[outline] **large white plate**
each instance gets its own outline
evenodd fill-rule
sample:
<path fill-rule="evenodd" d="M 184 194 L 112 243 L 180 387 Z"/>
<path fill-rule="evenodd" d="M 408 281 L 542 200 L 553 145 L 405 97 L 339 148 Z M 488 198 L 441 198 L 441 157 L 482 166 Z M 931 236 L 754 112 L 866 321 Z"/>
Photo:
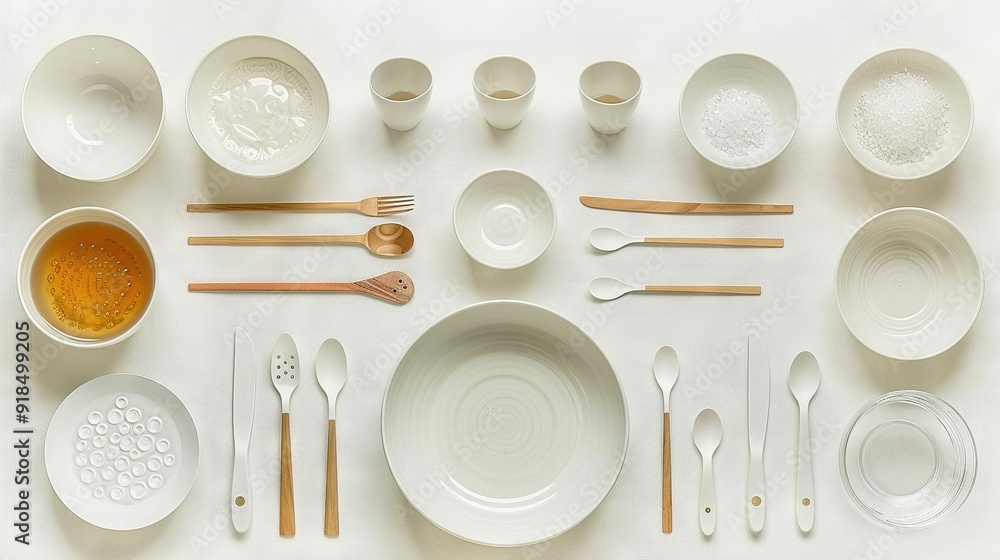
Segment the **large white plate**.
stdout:
<path fill-rule="evenodd" d="M 516 546 L 538 542 L 565 532 L 588 516 L 608 494 L 622 467 L 627 446 L 628 422 L 625 398 L 617 376 L 603 353 L 583 331 L 561 316 L 537 305 L 514 301 L 491 301 L 468 306 L 442 319 L 419 337 L 404 355 L 388 383 L 383 401 L 382 432 L 387 462 L 403 494 L 428 520 L 451 534 L 473 542 L 495 546 Z"/>
<path fill-rule="evenodd" d="M 145 377 L 129 374 L 112 374 L 96 378 L 80 386 L 66 397 L 53 416 L 46 434 L 44 456 L 48 478 L 60 500 L 78 517 L 98 527 L 115 530 L 132 530 L 150 525 L 169 515 L 184 499 L 193 485 L 199 460 L 199 442 L 195 424 L 182 402 L 163 385 Z"/>
<path fill-rule="evenodd" d="M 939 214 L 923 208 L 902 207 L 885 211 L 869 219 L 852 235 L 843 252 L 838 266 L 836 288 L 838 306 L 845 322 L 857 339 L 875 352 L 894 359 L 915 360 L 935 356 L 950 348 L 965 336 L 975 321 L 984 299 L 984 275 L 978 259 L 969 241 L 953 223 Z"/>

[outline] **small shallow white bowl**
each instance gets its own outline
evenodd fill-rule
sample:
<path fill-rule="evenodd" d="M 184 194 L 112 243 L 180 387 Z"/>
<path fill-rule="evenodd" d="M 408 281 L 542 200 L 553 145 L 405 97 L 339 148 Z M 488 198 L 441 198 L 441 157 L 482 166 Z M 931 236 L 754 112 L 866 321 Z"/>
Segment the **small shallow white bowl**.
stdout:
<path fill-rule="evenodd" d="M 783 72 L 772 63 L 758 56 L 742 53 L 733 53 L 720 56 L 708 61 L 696 70 L 685 85 L 680 101 L 680 117 L 682 128 L 691 145 L 702 157 L 723 168 L 738 170 L 752 169 L 767 164 L 781 154 L 791 141 L 796 131 L 798 122 L 798 105 L 793 87 Z M 764 137 L 761 147 L 753 150 L 745 156 L 732 156 L 714 147 L 704 133 L 702 120 L 707 101 L 722 89 L 729 87 L 751 91 L 761 97 L 769 108 L 772 122 L 770 132 Z"/>
<path fill-rule="evenodd" d="M 474 304 L 450 314 L 426 330 L 406 352 L 387 383 L 382 408 L 382 439 L 389 468 L 406 499 L 427 519 L 450 534 L 482 545 L 517 546 L 539 542 L 567 531 L 588 516 L 608 494 L 623 465 L 628 439 L 628 413 L 624 393 L 612 366 L 593 340 L 569 320 L 543 307 L 519 301 L 493 301 Z"/>
<path fill-rule="evenodd" d="M 102 348 L 121 342 L 134 334 L 140 327 L 153 304 L 156 294 L 158 282 L 156 260 L 149 241 L 137 225 L 120 213 L 102 207 L 77 207 L 65 210 L 54 215 L 38 226 L 29 238 L 20 256 L 17 281 L 20 300 L 30 320 L 39 330 L 58 342 L 77 348 Z M 88 222 L 100 222 L 117 226 L 130 234 L 144 249 L 152 265 L 153 287 L 146 307 L 139 318 L 126 330 L 113 337 L 100 339 L 79 338 L 68 334 L 49 323 L 40 312 L 32 290 L 32 269 L 38 254 L 44 246 L 55 234 L 69 226 Z"/>
<path fill-rule="evenodd" d="M 162 93 L 156 72 L 146 58 L 132 46 L 116 38 L 98 35 L 89 35 L 73 38 L 53 48 L 37 64 L 27 80 L 22 97 L 22 121 L 29 143 L 42 160 L 59 173 L 78 180 L 98 182 L 118 179 L 135 171 L 150 158 L 157 145 L 165 114 Z"/>
<path fill-rule="evenodd" d="M 225 42 L 210 52 L 198 66 L 189 85 L 186 104 L 188 125 L 196 141 L 208 157 L 221 166 L 239 175 L 258 178 L 273 177 L 295 169 L 314 153 L 326 134 L 329 117 L 328 93 L 320 73 L 304 54 L 291 45 L 269 36 L 243 36 Z"/>
<path fill-rule="evenodd" d="M 482 174 L 469 183 L 457 199 L 453 216 L 455 232 L 461 244 L 469 256 L 483 265 L 498 269 L 513 269 L 529 264 L 538 258 L 547 248 L 554 236 L 556 227 L 556 217 L 553 202 L 547 191 L 531 176 L 513 169 L 496 169 Z"/>
<path fill-rule="evenodd" d="M 847 149 L 861 165 L 876 175 L 895 180 L 907 180 L 923 178 L 943 169 L 958 157 L 971 136 L 974 114 L 971 94 L 965 82 L 953 67 L 937 56 L 921 50 L 905 48 L 887 51 L 879 54 L 862 63 L 848 78 L 841 91 L 838 102 L 837 118 L 838 130 Z M 877 81 L 893 73 L 907 69 L 925 78 L 944 95 L 950 107 L 946 117 L 950 124 L 943 147 L 921 162 L 901 165 L 892 165 L 877 159 L 859 143 L 854 125 L 855 121 L 854 112 L 863 93 L 874 88 Z"/>
<path fill-rule="evenodd" d="M 961 340 L 974 324 L 984 299 L 984 277 L 980 262 L 968 240 L 953 223 L 939 214 L 923 208 L 903 207 L 885 211 L 867 220 L 850 238 L 843 252 L 837 269 L 836 290 L 838 307 L 847 326 L 857 339 L 873 351 L 893 359 L 914 360 L 932 357 L 945 351 Z"/>
<path fill-rule="evenodd" d="M 111 530 L 133 530 L 148 526 L 164 518 L 177 508 L 192 488 L 199 464 L 199 440 L 195 424 L 187 408 L 168 388 L 146 377 L 130 374 L 112 374 L 98 377 L 83 384 L 67 396 L 56 410 L 46 432 L 44 454 L 46 473 L 55 493 L 71 512 L 92 525 Z M 112 498 L 118 488 L 124 493 L 116 499 Z M 112 469 L 109 477 L 104 476 L 104 469 Z"/>

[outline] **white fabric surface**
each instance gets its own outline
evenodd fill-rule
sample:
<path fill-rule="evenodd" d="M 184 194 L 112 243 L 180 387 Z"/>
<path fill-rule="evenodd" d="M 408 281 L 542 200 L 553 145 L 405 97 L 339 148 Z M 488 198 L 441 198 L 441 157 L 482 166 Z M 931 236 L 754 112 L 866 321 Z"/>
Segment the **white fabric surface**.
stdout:
<path fill-rule="evenodd" d="M 0 521 L 6 558 L 514 558 L 984 558 L 994 525 L 990 497 L 1000 496 L 1000 445 L 989 431 L 997 395 L 992 344 L 998 333 L 994 281 L 1000 260 L 995 238 L 999 110 L 991 97 L 1000 83 L 995 67 L 1000 3 L 921 0 L 637 2 L 558 0 L 486 3 L 401 1 L 389 18 L 386 0 L 350 3 L 232 0 L 145 2 L 28 0 L 4 3 L 0 98 L 3 172 L 2 367 L 13 364 L 13 323 L 24 319 L 14 281 L 19 252 L 31 231 L 50 214 L 77 205 L 101 205 L 122 212 L 144 228 L 158 257 L 160 286 L 149 320 L 131 340 L 106 350 L 82 351 L 57 346 L 34 329 L 32 528 L 30 549 L 12 543 L 12 435 L 0 435 Z M 379 422 L 383 386 L 403 349 L 435 319 L 474 301 L 513 297 L 546 305 L 591 332 L 621 376 L 631 413 L 631 439 L 624 471 L 605 502 L 581 525 L 553 541 L 524 549 L 490 549 L 466 543 L 435 528 L 408 505 L 390 475 L 381 448 Z M 42 466 L 42 434 L 56 406 L 75 386 L 110 371 L 142 373 L 166 384 L 187 404 L 199 428 L 203 453 L 197 483 L 177 512 L 150 528 L 121 534 L 99 530 L 75 518 L 53 495 Z M 849 334 L 836 309 L 833 278 L 839 252 L 856 224 L 882 208 L 901 205 L 927 206 L 953 219 L 970 238 L 986 267 L 988 292 L 979 321 L 964 341 L 940 357 L 916 363 L 894 363 L 867 350 Z M 136 46 L 157 68 L 165 94 L 167 117 L 158 151 L 137 173 L 109 184 L 82 184 L 58 175 L 35 157 L 20 124 L 20 93 L 32 65 L 52 47 L 74 35 L 111 34 Z M 327 139 L 304 167 L 274 180 L 254 181 L 227 175 L 205 158 L 186 128 L 184 102 L 187 80 L 204 54 L 230 37 L 271 33 L 299 47 L 322 71 L 330 91 L 332 116 Z M 981 470 L 970 500 L 955 516 L 932 528 L 902 532 L 871 522 L 848 500 L 839 477 L 838 448 L 844 423 L 868 399 L 900 387 L 927 390 L 944 398 L 963 414 L 977 439 Z M 857 166 L 840 141 L 833 116 L 839 87 L 857 64 L 880 51 L 900 46 L 922 47 L 950 61 L 969 83 L 978 115 L 972 140 L 952 167 L 928 179 L 897 185 Z M 338 405 L 342 536 L 322 537 L 326 401 L 311 375 L 294 393 L 292 415 L 298 534 L 290 540 L 277 536 L 279 397 L 261 374 L 251 448 L 257 506 L 250 533 L 238 537 L 230 527 L 232 331 L 238 325 L 250 331 L 262 371 L 279 332 L 294 334 L 308 372 L 322 339 L 338 336 L 348 350 L 352 376 Z M 747 51 L 770 59 L 790 77 L 802 105 L 799 130 L 788 149 L 772 165 L 748 176 L 720 171 L 696 156 L 681 132 L 676 111 L 684 82 L 697 66 L 715 55 Z M 542 181 L 555 197 L 560 228 L 543 258 L 521 271 L 493 272 L 467 259 L 451 229 L 451 209 L 458 192 L 475 174 L 496 167 L 520 168 Z M 379 260 L 358 249 L 187 247 L 190 234 L 355 232 L 377 222 L 357 215 L 189 215 L 183 205 L 197 201 L 350 199 L 389 193 L 416 193 L 417 210 L 399 218 L 416 232 L 416 249 L 401 260 Z M 752 536 L 742 518 L 747 473 L 745 331 L 763 330 L 770 350 L 772 385 L 765 468 L 770 488 L 766 526 L 759 537 Z M 354 280 L 397 268 L 412 274 L 417 296 L 402 308 L 352 295 L 285 296 L 189 294 L 188 281 L 272 279 L 301 272 L 311 279 Z M 576 81 L 584 66 L 604 58 L 632 63 L 644 80 L 642 99 L 628 129 L 606 142 L 590 130 L 577 100 Z M 480 60 L 505 52 L 531 62 L 539 76 L 535 99 L 522 125 L 508 132 L 490 130 L 475 107 L 470 76 Z M 379 60 L 402 55 L 422 59 L 434 73 L 433 99 L 422 123 L 409 133 L 391 133 L 379 120 L 368 93 L 368 75 Z M 793 503 L 797 407 L 787 388 L 787 367 L 804 348 L 816 353 L 825 376 L 812 406 L 817 518 L 811 535 L 796 528 Z M 575 200 L 582 194 L 674 199 L 795 203 L 794 215 L 768 217 L 678 217 L 595 211 Z M 587 245 L 588 230 L 603 224 L 643 235 L 783 236 L 784 250 L 657 249 L 640 246 L 601 256 Z M 674 533 L 660 533 L 660 394 L 651 374 L 652 354 L 664 343 L 677 348 L 683 369 L 673 395 Z M 716 456 L 719 526 L 711 540 L 700 536 L 696 507 L 700 460 L 689 436 L 696 412 L 709 405 L 720 411 L 726 435 Z M 632 296 L 604 305 L 587 296 L 588 281 L 604 274 L 654 283 L 761 284 L 765 293 L 757 298 Z M 2 426 L 11 424 L 14 380 L 9 372 L 0 382 Z"/>

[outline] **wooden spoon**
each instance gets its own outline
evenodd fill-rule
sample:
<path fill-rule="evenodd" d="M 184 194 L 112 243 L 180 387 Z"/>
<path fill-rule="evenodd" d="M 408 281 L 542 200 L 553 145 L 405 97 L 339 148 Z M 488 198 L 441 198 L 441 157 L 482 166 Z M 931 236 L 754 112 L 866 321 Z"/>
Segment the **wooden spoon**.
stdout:
<path fill-rule="evenodd" d="M 196 292 L 357 292 L 398 304 L 405 304 L 412 298 L 414 291 L 413 281 L 407 274 L 397 271 L 392 271 L 369 279 L 348 283 L 303 283 L 289 282 L 267 283 L 261 282 L 239 283 L 189 283 L 189 291 Z"/>
<path fill-rule="evenodd" d="M 296 236 L 193 236 L 188 238 L 189 245 L 308 245 L 331 244 L 355 244 L 363 246 L 374 254 L 385 256 L 399 256 L 406 253 L 413 247 L 414 239 L 412 232 L 406 227 L 397 223 L 385 223 L 371 228 L 367 233 L 358 235 L 318 235 Z"/>

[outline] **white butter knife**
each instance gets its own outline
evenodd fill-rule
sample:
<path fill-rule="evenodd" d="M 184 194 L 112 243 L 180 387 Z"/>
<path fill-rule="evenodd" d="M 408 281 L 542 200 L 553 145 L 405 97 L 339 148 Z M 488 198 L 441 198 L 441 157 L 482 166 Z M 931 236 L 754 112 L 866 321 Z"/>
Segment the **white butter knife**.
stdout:
<path fill-rule="evenodd" d="M 756 533 L 761 531 L 764 523 L 766 501 L 763 468 L 763 452 L 768 418 L 770 374 L 767 352 L 763 339 L 758 335 L 751 333 L 748 338 L 748 434 L 750 454 L 748 484 L 748 519 L 751 530 Z"/>
<path fill-rule="evenodd" d="M 235 330 L 233 388 L 233 434 L 235 451 L 231 509 L 234 528 L 239 533 L 247 532 L 250 524 L 252 509 L 252 501 L 249 471 L 249 448 L 254 410 L 255 386 L 255 355 L 252 343 L 247 333 L 240 328 Z"/>

